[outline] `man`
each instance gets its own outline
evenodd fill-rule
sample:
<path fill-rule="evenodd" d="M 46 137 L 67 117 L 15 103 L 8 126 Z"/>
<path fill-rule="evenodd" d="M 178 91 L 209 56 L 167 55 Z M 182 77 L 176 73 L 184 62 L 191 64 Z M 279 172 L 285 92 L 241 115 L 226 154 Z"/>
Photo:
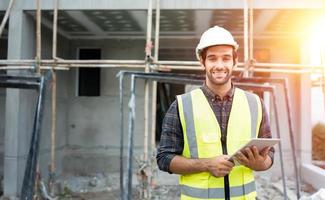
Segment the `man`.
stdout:
<path fill-rule="evenodd" d="M 271 138 L 270 127 L 264 105 L 258 96 L 234 87 L 231 81 L 232 72 L 237 64 L 237 53 L 238 45 L 229 31 L 216 25 L 204 32 L 196 49 L 196 54 L 206 75 L 205 82 L 202 87 L 177 97 L 170 107 L 164 119 L 160 143 L 158 148 L 157 161 L 159 168 L 170 173 L 180 174 L 181 199 L 256 199 L 256 192 L 253 171 L 261 171 L 266 170 L 272 166 L 274 149 L 266 148 L 259 152 L 256 147 L 249 147 L 235 155 L 235 160 L 241 164 L 235 165 L 233 161 L 228 160 L 230 155 L 234 153 L 244 144 L 252 138 L 260 137 Z"/>

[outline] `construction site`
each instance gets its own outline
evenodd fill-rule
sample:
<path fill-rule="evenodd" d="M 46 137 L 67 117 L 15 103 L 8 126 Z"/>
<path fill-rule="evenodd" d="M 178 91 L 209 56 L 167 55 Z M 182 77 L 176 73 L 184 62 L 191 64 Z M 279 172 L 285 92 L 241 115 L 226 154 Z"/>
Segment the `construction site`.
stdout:
<path fill-rule="evenodd" d="M 153 0 L 0 0 L 0 199 L 81 199 L 108 200 L 153 199 L 171 200 L 180 198 L 178 175 L 163 172 L 158 169 L 156 157 L 163 119 L 175 97 L 203 84 L 205 77 L 194 52 L 202 33 L 210 27 L 217 25 L 230 31 L 239 45 L 238 54 L 239 63 L 233 73 L 232 80 L 235 86 L 259 94 L 269 115 L 272 137 L 282 139 L 275 149 L 273 166 L 267 171 L 254 173 L 256 181 L 258 199 L 289 199 L 318 200 L 325 199 L 325 0 Z"/>

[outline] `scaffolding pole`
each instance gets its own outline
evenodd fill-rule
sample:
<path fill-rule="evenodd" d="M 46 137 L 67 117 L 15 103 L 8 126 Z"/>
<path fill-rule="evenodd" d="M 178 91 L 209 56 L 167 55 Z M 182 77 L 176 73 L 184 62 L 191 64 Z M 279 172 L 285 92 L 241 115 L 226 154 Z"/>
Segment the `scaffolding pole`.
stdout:
<path fill-rule="evenodd" d="M 53 60 L 41 60 L 40 63 L 42 65 L 54 65 L 62 67 L 72 67 L 70 68 L 79 67 L 87 67 L 91 66 L 100 67 L 126 67 L 133 68 L 135 67 L 144 68 L 145 61 L 141 60 L 66 60 L 60 59 L 56 60 L 52 59 Z M 321 65 L 300 64 L 280 63 L 254 63 L 254 69 L 258 68 L 277 69 L 277 68 L 284 69 L 304 69 L 312 71 L 319 71 L 323 70 L 323 66 Z M 200 66 L 198 61 L 153 61 L 152 65 L 163 66 L 171 66 L 171 69 L 175 67 L 175 68 L 183 66 L 188 67 L 196 67 L 188 69 L 191 70 L 197 68 Z M 35 60 L 0 60 L 0 66 L 12 66 L 12 65 L 16 66 L 25 65 L 33 66 L 35 64 Z M 245 65 L 243 62 L 239 62 L 236 67 L 242 67 Z"/>
<path fill-rule="evenodd" d="M 157 168 L 156 165 L 155 158 L 156 150 L 155 146 L 156 136 L 156 121 L 157 101 L 157 81 L 152 81 L 152 110 L 151 131 L 151 147 L 152 157 L 151 161 L 152 171 L 151 177 L 149 181 L 150 188 L 154 188 L 156 183 L 155 182 L 155 176 Z M 155 32 L 154 61 L 158 61 L 159 57 L 159 43 L 160 23 L 160 0 L 156 0 L 156 11 Z"/>
<path fill-rule="evenodd" d="M 125 64 L 127 65 L 119 64 L 104 64 L 98 65 L 94 64 L 90 64 L 60 65 L 59 64 L 56 66 L 40 66 L 41 71 L 42 70 L 51 70 L 53 69 L 58 70 L 62 70 L 66 71 L 72 68 L 94 67 L 105 68 L 122 68 L 139 69 L 143 69 L 146 67 L 143 65 L 131 65 Z M 255 68 L 251 71 L 256 72 L 269 72 L 283 74 L 304 74 L 321 73 L 321 69 L 316 69 L 318 70 L 305 68 L 303 69 L 282 69 L 274 68 L 276 69 L 268 68 Z M 159 71 L 164 72 L 168 71 L 169 72 L 175 70 L 180 70 L 185 71 L 183 70 L 196 71 L 202 71 L 202 69 L 197 66 L 166 65 L 158 65 L 156 70 Z M 31 70 L 35 69 L 34 65 L 30 65 L 26 66 L 23 65 L 19 66 L 0 66 L 0 70 Z M 233 71 L 241 72 L 245 70 L 243 67 L 238 67 Z"/>
<path fill-rule="evenodd" d="M 6 12 L 3 19 L 2 20 L 0 27 L 0 39 L 3 32 L 5 26 L 8 20 L 10 13 L 11 10 L 15 0 L 10 0 L 8 7 L 6 10 Z"/>
<path fill-rule="evenodd" d="M 36 0 L 37 9 L 36 14 L 36 59 L 35 57 L 36 63 L 36 71 L 39 75 L 40 73 L 40 69 L 41 51 L 41 15 L 40 0 Z"/>
<path fill-rule="evenodd" d="M 249 56 L 250 64 L 254 58 L 254 50 L 253 43 L 254 45 L 253 36 L 253 30 L 254 32 L 253 28 L 254 18 L 253 19 L 254 15 L 253 4 L 253 0 L 249 0 Z"/>
<path fill-rule="evenodd" d="M 51 69 L 52 75 L 52 95 L 51 104 L 52 102 L 51 111 L 51 161 L 49 177 L 49 187 L 50 195 L 54 196 L 54 187 L 56 176 L 55 169 L 56 171 L 55 160 L 56 139 L 56 135 L 57 113 L 57 78 L 55 69 Z M 54 60 L 54 64 L 53 67 L 55 67 L 55 63 L 57 59 L 57 32 L 58 10 L 58 0 L 54 0 L 54 4 L 53 23 L 53 30 L 52 51 L 52 59 Z"/>
<path fill-rule="evenodd" d="M 140 197 L 144 199 L 149 199 L 151 194 L 150 195 L 149 180 L 150 180 L 149 175 L 150 171 L 151 171 L 149 159 L 149 98 L 150 82 L 146 80 L 145 79 L 145 83 L 144 106 L 144 149 L 143 160 L 139 167 L 138 172 L 138 174 L 140 178 L 140 186 L 141 184 L 140 193 Z M 146 51 L 145 60 L 146 61 L 145 68 L 145 72 L 148 73 L 150 72 L 150 68 L 152 61 L 152 46 L 153 48 L 152 41 L 152 14 L 153 0 L 148 0 L 147 21 L 147 29 L 146 42 L 145 53 Z"/>
<path fill-rule="evenodd" d="M 255 0 L 249 0 L 249 61 L 248 66 L 249 72 L 249 77 L 251 77 L 253 76 L 253 72 L 252 70 L 254 66 L 254 46 L 253 48 L 254 41 L 253 34 L 254 28 L 253 30 L 254 17 L 253 19 L 254 15 L 253 2 Z"/>
<path fill-rule="evenodd" d="M 248 77 L 250 75 L 248 74 L 249 68 L 249 52 L 248 29 L 248 1 L 250 0 L 244 0 L 244 9 L 243 11 L 244 25 L 243 29 L 244 27 L 244 68 L 243 75 L 244 77 Z"/>

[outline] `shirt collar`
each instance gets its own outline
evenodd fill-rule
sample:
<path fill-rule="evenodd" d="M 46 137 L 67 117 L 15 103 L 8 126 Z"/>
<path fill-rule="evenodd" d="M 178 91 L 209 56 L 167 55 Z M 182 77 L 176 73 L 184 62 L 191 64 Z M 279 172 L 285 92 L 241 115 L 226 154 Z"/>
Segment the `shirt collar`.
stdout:
<path fill-rule="evenodd" d="M 221 97 L 219 95 L 215 94 L 214 93 L 210 88 L 209 89 L 205 82 L 204 81 L 204 83 L 202 87 L 201 86 L 202 90 L 207 97 L 213 99 L 220 99 L 221 101 Z M 233 98 L 234 92 L 235 92 L 235 88 L 233 84 L 231 84 L 231 88 L 226 94 L 224 98 L 224 100 Z"/>

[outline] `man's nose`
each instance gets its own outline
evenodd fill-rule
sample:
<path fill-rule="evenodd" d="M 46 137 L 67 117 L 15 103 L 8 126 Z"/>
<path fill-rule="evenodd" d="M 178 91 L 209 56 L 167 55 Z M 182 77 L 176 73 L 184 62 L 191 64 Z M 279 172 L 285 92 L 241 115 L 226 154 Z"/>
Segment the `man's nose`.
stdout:
<path fill-rule="evenodd" d="M 214 63 L 214 67 L 218 70 L 221 70 L 225 68 L 223 67 L 225 67 L 223 62 L 221 61 L 223 60 L 218 60 Z"/>

